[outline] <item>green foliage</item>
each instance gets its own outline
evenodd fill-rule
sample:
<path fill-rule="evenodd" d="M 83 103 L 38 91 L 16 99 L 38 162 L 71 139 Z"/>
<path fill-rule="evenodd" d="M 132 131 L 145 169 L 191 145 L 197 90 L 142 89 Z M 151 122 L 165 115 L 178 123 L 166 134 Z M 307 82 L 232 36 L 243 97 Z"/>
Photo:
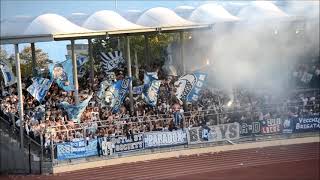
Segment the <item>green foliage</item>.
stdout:
<path fill-rule="evenodd" d="M 20 59 L 21 65 L 20 63 L 21 75 L 23 77 L 29 77 L 33 75 L 32 70 L 33 66 L 32 63 L 32 59 L 31 48 L 32 47 L 28 46 L 21 51 L 20 55 Z M 36 63 L 35 68 L 42 69 L 46 69 L 48 68 L 48 64 L 52 61 L 50 60 L 49 59 L 48 54 L 42 51 L 44 50 L 37 48 L 35 49 L 36 59 Z M 14 57 L 15 56 L 11 55 L 10 59 L 14 59 Z M 15 67 L 14 68 L 15 70 Z"/>
<path fill-rule="evenodd" d="M 134 52 L 137 51 L 138 64 L 151 64 L 154 62 L 163 62 L 165 58 L 166 54 L 164 53 L 168 45 L 172 42 L 178 40 L 179 34 L 175 33 L 157 34 L 149 35 L 149 48 L 150 62 L 146 62 L 145 51 L 145 39 L 143 35 L 130 36 L 130 51 L 132 62 L 134 58 Z M 118 50 L 117 42 L 118 44 L 118 38 L 115 37 L 107 40 L 103 39 L 93 39 L 93 57 L 95 58 L 96 62 L 100 62 L 99 52 L 108 52 Z M 125 56 L 126 51 L 125 50 L 125 42 L 123 37 L 120 37 L 120 49 Z"/>

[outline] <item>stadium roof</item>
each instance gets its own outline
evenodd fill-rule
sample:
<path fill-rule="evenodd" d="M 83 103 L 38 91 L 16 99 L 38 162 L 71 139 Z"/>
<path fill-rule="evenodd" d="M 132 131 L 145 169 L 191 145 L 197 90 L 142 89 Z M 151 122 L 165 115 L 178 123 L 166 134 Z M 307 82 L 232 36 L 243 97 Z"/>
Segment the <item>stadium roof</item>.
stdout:
<path fill-rule="evenodd" d="M 195 9 L 192 13 L 189 18 L 190 21 L 201 23 L 213 23 L 224 22 L 235 21 L 239 20 L 239 18 L 230 14 L 228 11 L 223 8 L 223 6 L 215 4 L 204 4 Z"/>
<path fill-rule="evenodd" d="M 254 1 L 250 3 L 249 4 L 249 5 L 242 8 L 239 12 L 237 16 L 240 18 L 244 20 L 257 21 L 267 20 L 280 19 L 287 18 L 290 16 L 284 12 L 276 6 L 276 5 L 269 1 Z"/>
<path fill-rule="evenodd" d="M 175 12 L 169 9 L 161 7 L 152 8 L 142 12 L 138 10 L 128 11 L 121 12 L 122 16 L 114 11 L 106 10 L 98 11 L 90 15 L 82 13 L 74 13 L 70 16 L 65 17 L 55 14 L 43 14 L 36 17 L 20 16 L 4 20 L 1 20 L 0 40 L 0 44 L 14 44 L 51 41 L 96 38 L 117 35 L 133 35 L 149 33 L 186 31 L 190 30 L 211 29 L 214 23 L 235 21 L 239 20 L 258 21 L 262 22 L 267 19 L 281 19 L 291 17 L 279 9 L 276 5 L 271 2 L 260 1 L 248 3 L 240 9 L 237 17 L 231 14 L 220 5 L 212 4 L 206 4 L 202 5 L 197 8 L 186 6 L 176 7 Z"/>

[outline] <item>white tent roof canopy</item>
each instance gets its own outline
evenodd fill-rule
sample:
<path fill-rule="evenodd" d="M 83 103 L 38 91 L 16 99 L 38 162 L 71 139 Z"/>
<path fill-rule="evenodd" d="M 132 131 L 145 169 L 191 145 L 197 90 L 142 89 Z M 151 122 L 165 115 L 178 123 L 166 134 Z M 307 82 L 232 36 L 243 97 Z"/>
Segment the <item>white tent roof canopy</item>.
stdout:
<path fill-rule="evenodd" d="M 184 19 L 179 16 L 173 11 L 167 8 L 159 7 L 155 7 L 157 8 L 152 8 L 144 12 L 139 18 L 136 23 L 143 26 L 156 27 L 178 26 L 191 25 L 194 23 Z"/>
<path fill-rule="evenodd" d="M 59 15 L 55 14 L 44 14 L 39 16 L 31 22 L 24 32 L 23 35 L 36 35 L 51 34 L 55 34 L 60 33 L 58 34 L 75 33 L 79 33 L 90 32 L 90 30 L 86 29 L 74 24 L 65 18 Z"/>
<path fill-rule="evenodd" d="M 286 14 L 286 13 L 279 9 L 276 5 L 269 1 L 254 1 L 249 4 L 249 5 L 242 8 L 239 12 L 237 16 L 241 18 L 242 20 L 257 21 L 265 20 L 278 19 L 288 18 L 290 16 Z"/>
<path fill-rule="evenodd" d="M 106 10 L 98 11 L 90 15 L 85 13 L 77 12 L 65 17 L 55 14 L 43 14 L 37 17 L 21 16 L 1 20 L 0 28 L 0 44 L 27 43 L 34 42 L 60 40 L 83 39 L 125 34 L 127 35 L 140 33 L 140 34 L 160 31 L 167 32 L 183 31 L 195 29 L 212 28 L 213 23 L 239 20 L 247 20 L 253 22 L 260 22 L 267 19 L 278 20 L 290 17 L 271 2 L 259 1 L 249 2 L 245 2 L 238 14 L 238 18 L 232 15 L 220 5 L 212 4 L 204 4 L 195 9 L 191 6 L 178 6 L 175 10 L 179 15 L 167 8 L 161 7 L 157 7 L 149 9 L 143 12 L 139 10 L 123 11 L 122 16 L 113 11 Z M 240 2 L 236 5 L 240 7 Z M 187 20 L 181 17 L 189 18 Z M 312 6 L 316 8 L 319 6 Z"/>
<path fill-rule="evenodd" d="M 189 18 L 190 21 L 192 21 L 200 23 L 215 23 L 224 22 L 235 21 L 239 20 L 239 18 L 235 16 L 232 15 L 220 5 L 209 3 L 211 4 L 205 4 L 200 6 L 192 12 L 192 13 Z"/>
<path fill-rule="evenodd" d="M 130 22 L 131 21 L 128 21 L 116 12 L 108 10 L 104 10 L 93 13 L 83 24 L 83 27 L 94 30 L 110 30 L 129 29 L 136 29 L 143 28 L 143 27 Z"/>

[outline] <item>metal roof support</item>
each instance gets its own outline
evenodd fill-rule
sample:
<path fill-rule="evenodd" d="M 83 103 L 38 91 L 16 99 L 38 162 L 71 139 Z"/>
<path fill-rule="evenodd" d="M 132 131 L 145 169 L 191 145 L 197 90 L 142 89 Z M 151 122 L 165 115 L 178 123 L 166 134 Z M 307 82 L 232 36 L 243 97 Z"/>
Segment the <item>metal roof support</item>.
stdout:
<path fill-rule="evenodd" d="M 130 40 L 128 36 L 125 36 L 126 47 L 127 63 L 128 76 L 131 78 L 131 80 L 129 84 L 129 91 L 130 105 L 130 109 L 131 113 L 134 113 L 133 102 L 132 84 L 132 77 L 131 65 L 130 48 Z"/>
<path fill-rule="evenodd" d="M 24 120 L 23 99 L 22 91 L 21 74 L 20 64 L 19 49 L 19 45 L 17 44 L 15 44 L 15 51 L 16 69 L 17 82 L 18 88 L 17 86 L 18 94 L 18 103 L 19 101 L 18 107 L 20 122 L 20 149 L 23 149 L 24 145 L 23 147 L 24 127 Z"/>
<path fill-rule="evenodd" d="M 180 37 L 180 57 L 182 68 L 181 70 L 183 74 L 185 74 L 185 70 L 184 55 L 184 38 L 183 36 L 184 34 L 182 30 L 180 33 L 179 31 Z"/>
<path fill-rule="evenodd" d="M 138 80 L 139 78 L 139 67 L 138 60 L 137 51 L 138 50 L 134 49 L 134 62 L 135 72 L 135 76 Z"/>
<path fill-rule="evenodd" d="M 145 42 L 145 52 L 144 50 L 145 56 L 145 64 L 148 65 L 150 64 L 150 54 L 149 51 L 150 53 L 149 48 L 150 50 L 149 45 L 149 35 L 148 34 L 144 34 Z"/>
<path fill-rule="evenodd" d="M 73 79 L 74 89 L 74 93 L 75 103 L 78 104 L 79 104 L 79 91 L 78 93 L 79 89 L 78 81 L 77 68 L 77 61 L 75 52 L 74 47 L 74 40 L 71 40 L 71 50 L 72 56 L 73 72 Z"/>
<path fill-rule="evenodd" d="M 35 43 L 31 43 L 31 48 L 32 62 L 32 71 L 34 78 L 37 74 L 36 69 L 36 54 L 35 47 Z"/>
<path fill-rule="evenodd" d="M 90 64 L 90 74 L 91 88 L 93 91 L 94 81 L 94 62 L 93 53 L 92 44 L 92 40 L 90 37 L 88 40 L 88 45 L 89 49 L 87 50 L 90 52 L 88 52 Z"/>

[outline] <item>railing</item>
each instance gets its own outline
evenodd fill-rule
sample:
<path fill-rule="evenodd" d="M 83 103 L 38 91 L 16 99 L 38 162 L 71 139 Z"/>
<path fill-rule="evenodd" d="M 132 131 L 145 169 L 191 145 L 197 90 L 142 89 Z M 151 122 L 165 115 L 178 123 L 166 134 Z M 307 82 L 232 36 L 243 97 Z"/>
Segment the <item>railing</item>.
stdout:
<path fill-rule="evenodd" d="M 138 134 L 134 134 L 133 137 L 119 136 L 100 137 L 93 139 L 78 139 L 68 142 L 55 144 L 57 153 L 55 157 L 55 166 L 65 162 L 64 159 L 70 161 L 74 158 L 88 158 L 92 160 L 118 158 L 116 157 L 129 156 L 140 154 L 159 152 L 189 148 L 195 148 L 225 144 L 230 144 L 247 142 L 251 142 L 259 140 L 263 141 L 282 138 L 308 136 L 319 136 L 320 126 L 320 116 L 312 116 L 312 117 L 288 118 L 267 119 L 260 121 L 254 121 L 250 123 L 245 122 L 221 124 L 212 126 L 202 126 L 170 131 L 146 132 Z M 67 150 L 71 148 L 79 153 L 78 148 L 83 150 L 84 146 L 86 149 L 81 156 L 74 156 L 73 152 Z M 98 155 L 104 155 L 101 157 L 93 157 Z M 76 162 L 78 160 L 72 160 L 72 162 Z"/>
<path fill-rule="evenodd" d="M 232 108 L 225 108 L 222 112 L 218 112 L 222 109 L 217 110 L 215 109 L 210 109 L 198 111 L 186 112 L 184 118 L 184 128 L 192 127 L 190 129 L 195 128 L 200 128 L 200 121 L 203 120 L 209 121 L 209 125 L 220 125 L 226 123 L 221 121 L 221 117 L 232 114 L 236 112 L 241 113 L 248 113 L 252 115 L 258 111 L 251 110 L 253 111 L 244 110 L 247 108 L 254 109 L 260 108 L 259 109 L 270 111 L 276 110 L 280 114 L 282 115 L 282 120 L 288 118 L 286 115 L 286 110 L 291 107 L 308 108 L 309 105 L 305 106 L 297 105 L 292 102 L 291 101 L 290 105 L 278 104 L 269 104 L 266 106 L 254 107 L 252 106 L 242 107 L 236 110 Z M 158 114 L 160 115 L 149 116 L 131 117 L 127 118 L 115 119 L 116 124 L 108 124 L 107 120 L 98 120 L 98 128 L 103 128 L 109 126 L 113 126 L 122 127 L 126 125 L 132 125 L 144 123 L 150 123 L 161 122 L 167 126 L 167 125 L 173 121 L 172 115 L 164 114 Z M 72 131 L 81 131 L 85 132 L 87 128 L 88 123 L 75 123 L 75 127 L 67 126 L 69 125 L 53 126 L 49 128 L 57 130 L 54 132 L 60 133 L 67 132 L 67 136 Z M 53 159 L 57 159 L 57 146 L 62 143 L 55 143 L 51 133 L 51 146 L 47 150 L 44 156 Z M 33 144 L 35 152 L 40 149 L 42 152 L 43 145 L 41 145 L 36 141 L 31 138 L 24 132 L 25 138 L 24 142 L 30 142 L 25 144 L 25 148 L 29 144 Z M 246 139 L 249 141 L 255 140 L 260 137 L 266 137 L 254 133 L 249 136 L 242 136 L 237 140 L 235 142 Z M 117 153 L 117 156 L 121 156 L 124 154 L 129 155 L 133 155 L 140 152 L 146 152 L 149 150 L 153 151 L 158 148 L 153 148 L 149 149 L 145 149 L 136 151 L 132 151 L 129 153 Z M 125 132 L 121 131 L 122 136 L 117 136 L 107 137 L 110 139 L 117 139 L 120 137 L 124 137 Z M 10 127 L 10 117 L 5 116 L 8 119 L 2 118 L 3 122 L 7 122 L 8 127 Z M 189 140 L 182 148 L 195 146 L 199 144 L 190 144 Z M 270 134 L 274 137 L 277 135 L 283 136 L 287 136 L 289 134 L 284 134 L 280 133 Z M 245 123 L 238 120 L 238 124 L 240 122 L 239 126 L 240 130 Z M 161 133 L 170 132 L 170 131 L 155 131 L 152 133 Z M 201 143 L 201 146 L 205 145 L 205 146 L 213 144 L 211 143 Z M 225 143 L 225 141 L 219 141 L 213 143 L 214 144 Z M 21 130 L 15 127 L 15 132 L 19 132 Z M 148 134 L 153 132 L 140 132 L 143 134 Z M 249 118 L 248 122 L 251 122 L 255 119 Z M 108 158 L 114 158 L 114 156 L 105 156 Z M 173 148 L 178 148 L 182 146 L 177 145 Z M 189 133 L 189 128 L 184 130 Z M 3 113 L 0 117 L 5 117 Z M 211 120 L 216 119 L 216 122 Z M 308 90 L 312 92 L 315 90 Z M 86 137 L 85 133 L 83 137 Z M 317 93 L 319 90 L 317 88 Z M 320 102 L 315 102 L 318 104 Z M 193 114 L 189 115 L 186 114 Z M 57 163 L 58 161 L 54 162 Z"/>

